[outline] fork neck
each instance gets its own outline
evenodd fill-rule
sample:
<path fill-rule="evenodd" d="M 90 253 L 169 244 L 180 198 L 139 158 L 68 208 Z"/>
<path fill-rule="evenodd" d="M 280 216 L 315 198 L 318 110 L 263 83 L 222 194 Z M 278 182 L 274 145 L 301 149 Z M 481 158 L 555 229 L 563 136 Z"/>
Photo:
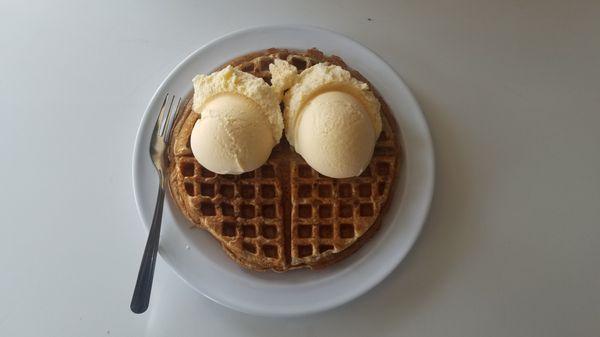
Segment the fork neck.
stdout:
<path fill-rule="evenodd" d="M 159 180 L 159 187 L 164 190 L 164 173 L 162 169 L 160 169 L 158 170 Z"/>

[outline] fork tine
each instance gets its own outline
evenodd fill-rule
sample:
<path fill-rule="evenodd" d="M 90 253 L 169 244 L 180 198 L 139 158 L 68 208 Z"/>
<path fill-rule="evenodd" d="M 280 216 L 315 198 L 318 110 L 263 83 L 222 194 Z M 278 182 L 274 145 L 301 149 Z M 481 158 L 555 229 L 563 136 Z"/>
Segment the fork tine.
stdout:
<path fill-rule="evenodd" d="M 162 127 L 160 133 L 161 136 L 164 136 L 168 126 L 170 117 L 171 116 L 172 108 L 175 97 L 174 95 L 173 95 L 170 101 L 169 106 L 167 113 L 167 115 L 162 124 Z"/>
<path fill-rule="evenodd" d="M 165 135 L 165 141 L 169 141 L 172 132 L 173 126 L 173 124 L 179 112 L 181 100 L 181 97 L 180 97 L 174 110 L 173 116 L 171 118 L 171 109 L 169 112 L 167 116 L 167 123 L 165 126 L 166 130 Z"/>
<path fill-rule="evenodd" d="M 162 124 L 162 120 L 164 115 L 164 111 L 169 94 L 167 93 L 165 97 L 161 106 L 161 108 L 157 117 L 151 138 L 154 138 L 159 132 L 160 128 Z"/>

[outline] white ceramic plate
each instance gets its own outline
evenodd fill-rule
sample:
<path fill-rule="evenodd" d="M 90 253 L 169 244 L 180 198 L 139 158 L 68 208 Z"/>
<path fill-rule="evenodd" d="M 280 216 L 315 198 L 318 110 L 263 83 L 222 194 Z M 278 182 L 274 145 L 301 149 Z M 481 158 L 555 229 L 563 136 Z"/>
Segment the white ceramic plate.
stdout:
<path fill-rule="evenodd" d="M 321 271 L 299 270 L 281 274 L 247 272 L 236 265 L 207 232 L 191 228 L 190 224 L 180 213 L 168 196 L 165 206 L 159 253 L 183 280 L 203 295 L 225 306 L 247 313 L 268 316 L 288 316 L 312 313 L 336 307 L 361 295 L 376 285 L 392 271 L 405 256 L 418 236 L 427 214 L 432 195 L 434 182 L 434 157 L 429 131 L 421 111 L 410 91 L 392 68 L 370 50 L 349 38 L 333 32 L 313 27 L 284 25 L 253 28 L 232 33 L 216 40 L 195 51 L 175 68 L 159 87 L 147 108 L 138 131 L 133 157 L 133 178 L 135 198 L 143 223 L 149 228 L 154 208 L 158 179 L 148 154 L 149 139 L 156 116 L 165 93 L 185 96 L 192 88 L 191 80 L 197 73 L 208 73 L 224 62 L 242 54 L 272 47 L 303 49 L 316 47 L 325 53 L 338 55 L 372 82 L 390 106 L 401 129 L 402 142 L 405 148 L 404 185 L 397 188 L 390 208 L 383 219 L 381 230 L 360 250 L 345 260 Z"/>

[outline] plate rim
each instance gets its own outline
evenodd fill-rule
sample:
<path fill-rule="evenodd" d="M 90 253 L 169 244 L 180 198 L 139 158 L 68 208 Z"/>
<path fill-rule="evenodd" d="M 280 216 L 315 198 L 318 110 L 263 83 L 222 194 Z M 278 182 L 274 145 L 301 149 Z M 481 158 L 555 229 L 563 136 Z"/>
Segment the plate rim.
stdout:
<path fill-rule="evenodd" d="M 428 216 L 433 196 L 435 184 L 435 154 L 433 142 L 427 121 L 420 106 L 410 89 L 391 65 L 369 48 L 343 34 L 324 28 L 312 25 L 290 24 L 280 24 L 278 25 L 261 25 L 240 29 L 218 37 L 201 46 L 189 54 L 170 71 L 157 88 L 146 106 L 136 133 L 132 158 L 132 181 L 134 197 L 138 214 L 147 234 L 149 227 L 142 213 L 141 198 L 136 187 L 138 179 L 136 172 L 140 171 L 141 162 L 137 161 L 138 153 L 143 150 L 142 145 L 143 133 L 151 119 L 150 110 L 159 96 L 164 93 L 166 85 L 186 64 L 199 55 L 206 49 L 214 45 L 241 35 L 270 30 L 287 29 L 295 29 L 329 34 L 345 40 L 357 48 L 363 49 L 371 57 L 378 59 L 390 72 L 407 93 L 410 100 L 410 104 L 415 112 L 413 116 L 422 127 L 421 134 L 424 147 L 428 149 L 424 158 L 425 166 L 426 185 L 422 191 L 424 204 L 418 215 L 419 222 L 416 226 L 416 230 L 408 240 L 405 251 L 395 257 L 393 262 L 389 264 L 385 271 L 378 273 L 377 277 L 371 278 L 369 284 L 350 294 L 311 308 L 304 310 L 299 309 L 280 312 L 274 312 L 253 308 L 243 307 L 225 299 L 212 296 L 187 280 L 175 267 L 171 259 L 163 255 L 159 248 L 159 253 L 173 272 L 190 287 L 210 300 L 237 311 L 260 316 L 285 317 L 311 314 L 335 308 L 351 301 L 363 295 L 376 286 L 393 272 L 404 259 L 413 247 L 423 228 Z M 395 196 L 395 198 L 404 199 L 404 197 Z M 394 207 L 393 203 L 390 207 Z"/>

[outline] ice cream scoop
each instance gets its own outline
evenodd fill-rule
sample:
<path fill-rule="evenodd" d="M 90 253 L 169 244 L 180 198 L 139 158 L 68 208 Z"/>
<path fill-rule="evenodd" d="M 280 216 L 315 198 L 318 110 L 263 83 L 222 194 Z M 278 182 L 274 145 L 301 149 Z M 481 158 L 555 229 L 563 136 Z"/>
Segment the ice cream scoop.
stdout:
<path fill-rule="evenodd" d="M 276 144 L 273 138 L 268 124 L 263 115 L 259 106 L 251 100 L 238 94 L 223 94 L 214 98 L 205 105 L 202 110 L 202 118 L 198 119 L 192 131 L 190 143 L 194 156 L 199 163 L 211 171 L 221 174 L 240 174 L 244 172 L 255 170 L 267 161 L 272 149 Z"/>
<path fill-rule="evenodd" d="M 329 177 L 342 178 L 360 175 L 368 164 L 372 156 L 376 139 L 366 110 L 358 100 L 348 93 L 337 91 L 330 91 L 319 95 L 308 102 L 297 122 L 295 149 L 308 163 L 320 173 Z"/>
<path fill-rule="evenodd" d="M 273 148 L 279 141 L 282 134 L 283 124 L 279 102 L 279 94 L 262 79 L 236 69 L 229 66 L 217 72 L 207 75 L 199 75 L 194 78 L 194 92 L 193 111 L 200 115 L 192 131 L 190 142 L 192 153 L 199 163 L 211 171 L 221 174 L 239 174 L 257 169 L 266 162 Z"/>
<path fill-rule="evenodd" d="M 305 70 L 301 74 L 294 76 L 292 71 L 293 65 L 277 60 L 270 68 L 273 83 L 280 83 L 280 86 L 291 86 L 284 97 L 284 117 L 286 137 L 297 153 L 301 155 L 311 167 L 323 175 L 335 178 L 345 178 L 360 175 L 368 165 L 374 152 L 375 143 L 381 131 L 382 126 L 379 101 L 369 89 L 367 84 L 356 79 L 346 70 L 337 65 L 317 64 Z"/>

